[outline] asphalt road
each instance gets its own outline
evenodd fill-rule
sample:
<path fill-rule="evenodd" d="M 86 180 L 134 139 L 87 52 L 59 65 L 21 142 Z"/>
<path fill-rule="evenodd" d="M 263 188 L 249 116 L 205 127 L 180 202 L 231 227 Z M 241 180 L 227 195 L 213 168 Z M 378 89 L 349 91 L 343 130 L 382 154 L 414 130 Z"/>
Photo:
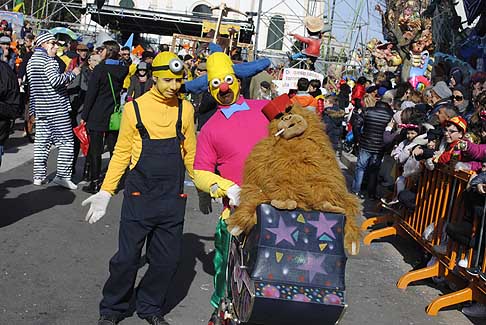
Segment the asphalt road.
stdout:
<path fill-rule="evenodd" d="M 118 195 L 112 199 L 106 216 L 93 226 L 83 220 L 86 210 L 80 204 L 88 195 L 80 190 L 72 191 L 49 185 L 38 187 L 32 185 L 32 145 L 27 145 L 17 132 L 4 158 L 5 162 L 0 172 L 0 325 L 43 324 L 47 325 L 96 324 L 102 287 L 108 275 L 108 261 L 115 252 L 117 245 L 117 234 L 122 195 Z M 436 318 L 427 316 L 424 310 L 428 303 L 441 293 L 428 282 L 413 286 L 404 291 L 397 289 L 395 284 L 399 277 L 411 269 L 416 260 L 417 249 L 409 242 L 401 240 L 386 240 L 361 249 L 360 255 L 349 258 L 347 266 L 347 296 L 349 307 L 340 324 L 473 324 L 457 309 L 442 310 Z M 213 214 L 205 215 L 199 212 L 196 192 L 193 186 L 188 185 L 185 190 L 189 195 L 185 223 L 183 260 L 172 286 L 167 318 L 172 324 L 185 325 L 205 324 L 212 310 L 209 303 L 212 286 L 213 233 L 220 207 L 217 203 L 213 203 Z M 146 324 L 135 316 L 124 320 L 121 324 Z M 56 161 L 50 157 L 49 168 L 52 179 Z M 302 324 L 306 323 L 302 314 Z M 139 274 L 146 270 L 142 267 Z"/>

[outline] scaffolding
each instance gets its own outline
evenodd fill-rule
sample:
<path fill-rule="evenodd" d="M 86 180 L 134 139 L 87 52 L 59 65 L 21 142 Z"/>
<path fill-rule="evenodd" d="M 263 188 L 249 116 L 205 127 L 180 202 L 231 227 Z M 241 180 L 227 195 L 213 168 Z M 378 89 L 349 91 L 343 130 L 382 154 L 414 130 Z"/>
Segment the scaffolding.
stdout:
<path fill-rule="evenodd" d="M 270 2 L 260 0 L 256 27 L 255 56 L 264 56 L 272 58 L 275 65 L 289 61 L 285 52 L 293 52 L 293 37 L 288 35 L 293 33 L 305 35 L 304 16 L 316 16 L 324 19 L 325 25 L 321 47 L 321 55 L 315 63 L 316 71 L 326 73 L 331 65 L 341 65 L 342 74 L 359 74 L 361 69 L 360 62 L 354 59 L 358 52 L 364 52 L 364 47 L 369 34 L 370 22 L 373 8 L 370 8 L 369 0 L 286 0 Z M 272 42 L 268 42 L 269 36 L 265 45 L 261 47 L 262 37 L 257 36 L 266 31 L 280 35 Z M 271 21 L 278 14 L 285 22 L 285 27 L 282 29 Z M 299 59 L 295 65 L 302 68 L 309 68 L 306 59 Z M 282 44 L 282 50 L 275 50 L 275 43 Z M 340 37 L 340 41 L 336 40 L 336 35 Z"/>
<path fill-rule="evenodd" d="M 354 59 L 358 52 L 364 53 L 366 44 L 369 37 L 370 25 L 374 9 L 369 7 L 384 1 L 377 0 L 276 0 L 266 1 L 260 0 L 255 2 L 257 12 L 247 12 L 248 20 L 241 20 L 225 18 L 224 22 L 241 26 L 242 34 L 246 36 L 245 43 L 249 43 L 254 33 L 253 40 L 254 57 L 263 56 L 271 58 L 275 66 L 288 62 L 286 52 L 292 52 L 294 40 L 289 34 L 294 33 L 306 36 L 303 21 L 305 16 L 315 16 L 322 17 L 326 23 L 325 32 L 322 37 L 321 54 L 315 65 L 318 72 L 326 73 L 333 66 L 340 65 L 342 73 L 355 74 L 360 72 L 360 62 Z M 213 15 L 195 15 L 191 12 L 159 12 L 152 10 L 131 9 L 107 5 L 97 8 L 96 3 L 88 3 L 77 0 L 32 0 L 31 8 L 38 7 L 39 9 L 26 14 L 26 18 L 43 27 L 56 24 L 67 26 L 85 35 L 93 36 L 98 31 L 93 26 L 109 27 L 119 31 L 124 30 L 137 33 L 150 33 L 170 36 L 174 33 L 197 36 L 201 36 L 201 27 L 204 20 L 216 20 Z M 281 28 L 271 21 L 277 15 L 286 23 Z M 268 33 L 275 33 L 279 36 L 269 42 Z M 61 21 L 57 18 L 70 16 L 71 22 Z M 306 60 L 301 60 L 298 66 L 306 68 Z"/>

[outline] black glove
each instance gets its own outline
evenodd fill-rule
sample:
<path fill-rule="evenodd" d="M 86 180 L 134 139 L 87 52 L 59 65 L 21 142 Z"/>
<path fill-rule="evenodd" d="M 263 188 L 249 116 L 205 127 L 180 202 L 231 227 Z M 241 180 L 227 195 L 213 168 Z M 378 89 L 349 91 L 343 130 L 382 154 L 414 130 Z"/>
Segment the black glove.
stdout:
<path fill-rule="evenodd" d="M 210 214 L 212 211 L 211 201 L 212 199 L 209 193 L 208 193 L 201 191 L 198 190 L 199 202 L 199 207 L 200 211 L 204 214 Z"/>

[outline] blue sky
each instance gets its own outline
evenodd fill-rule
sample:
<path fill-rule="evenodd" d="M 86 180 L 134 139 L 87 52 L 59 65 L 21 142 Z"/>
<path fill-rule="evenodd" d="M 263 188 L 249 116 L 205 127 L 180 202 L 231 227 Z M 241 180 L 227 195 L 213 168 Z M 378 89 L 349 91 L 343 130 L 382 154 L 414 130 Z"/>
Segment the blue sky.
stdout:
<path fill-rule="evenodd" d="M 376 4 L 379 2 L 384 10 L 383 0 L 335 0 L 335 7 L 333 33 L 339 42 L 352 39 L 354 41 L 359 36 L 357 31 L 351 34 L 349 29 L 356 14 L 357 8 L 361 7 L 361 12 L 359 17 L 357 20 L 357 25 L 362 24 L 362 37 L 364 42 L 374 37 L 383 40 L 381 21 L 379 14 L 374 9 Z M 332 0 L 325 0 L 325 3 L 332 3 Z"/>

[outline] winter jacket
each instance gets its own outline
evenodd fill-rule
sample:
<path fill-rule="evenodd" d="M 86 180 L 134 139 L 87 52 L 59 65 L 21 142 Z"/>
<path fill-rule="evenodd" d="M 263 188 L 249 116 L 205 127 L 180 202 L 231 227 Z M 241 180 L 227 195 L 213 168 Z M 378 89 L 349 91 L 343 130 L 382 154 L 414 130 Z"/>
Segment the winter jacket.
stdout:
<path fill-rule="evenodd" d="M 351 113 L 350 122 L 352 129 L 355 144 L 356 142 L 357 144 L 360 140 L 364 123 L 364 113 L 361 109 L 355 108 L 354 108 Z"/>
<path fill-rule="evenodd" d="M 91 75 L 86 94 L 82 115 L 82 119 L 86 121 L 88 130 L 101 131 L 109 131 L 109 125 L 110 117 L 113 112 L 115 105 L 108 77 L 108 73 L 110 73 L 114 92 L 117 104 L 120 104 L 120 93 L 122 89 L 124 80 L 128 72 L 128 67 L 121 64 L 106 64 L 113 63 L 113 60 L 108 60 L 97 65 L 94 69 Z"/>
<path fill-rule="evenodd" d="M 15 74 L 8 64 L 4 62 L 0 62 L 0 145 L 4 145 L 10 133 L 11 120 L 15 118 L 18 111 L 19 110 L 20 100 L 19 94 L 20 92 L 16 76 Z"/>
<path fill-rule="evenodd" d="M 486 172 L 481 172 L 483 173 L 480 173 L 470 181 L 470 186 L 473 187 L 478 185 L 479 184 L 486 184 Z"/>
<path fill-rule="evenodd" d="M 304 91 L 298 91 L 296 95 L 290 99 L 292 103 L 297 103 L 302 106 L 302 107 L 315 112 L 317 109 L 317 99 L 310 95 L 308 92 Z"/>
<path fill-rule="evenodd" d="M 411 141 L 407 139 L 404 140 L 400 142 L 400 143 L 397 147 L 393 149 L 391 155 L 397 162 L 401 164 L 405 164 L 405 163 L 410 156 L 413 149 L 418 146 L 427 144 L 426 134 L 423 134 L 416 137 Z"/>
<path fill-rule="evenodd" d="M 400 142 L 398 146 L 394 148 L 392 152 L 391 153 L 391 157 L 400 164 L 404 164 L 406 161 L 410 156 L 412 147 L 416 146 L 415 144 L 407 139 L 401 142 Z"/>
<path fill-rule="evenodd" d="M 480 161 L 485 161 L 486 163 L 486 144 L 477 144 L 468 141 L 467 145 L 467 149 L 463 152 L 472 159 Z"/>
<path fill-rule="evenodd" d="M 322 119 L 326 127 L 326 131 L 332 143 L 334 148 L 336 149 L 340 139 L 342 132 L 342 123 L 344 119 L 344 115 L 345 113 L 343 109 L 340 109 L 338 105 L 335 105 L 331 107 L 327 107 L 324 111 L 322 115 Z"/>
<path fill-rule="evenodd" d="M 388 104 L 378 100 L 375 107 L 367 109 L 364 115 L 364 119 L 363 132 L 360 141 L 361 147 L 362 149 L 372 153 L 380 153 L 384 151 L 383 135 L 387 126 L 393 115 L 393 111 Z"/>
<path fill-rule="evenodd" d="M 353 88 L 351 98 L 352 102 L 355 107 L 361 107 L 361 100 L 365 94 L 366 92 L 364 85 L 358 83 L 358 84 Z"/>
<path fill-rule="evenodd" d="M 153 80 L 151 76 L 147 76 L 147 80 L 146 82 L 142 84 L 139 79 L 139 78 L 136 73 L 135 75 L 130 78 L 130 85 L 127 91 L 127 100 L 132 100 L 137 98 L 144 94 L 146 92 L 150 90 L 150 89 L 153 85 Z"/>

